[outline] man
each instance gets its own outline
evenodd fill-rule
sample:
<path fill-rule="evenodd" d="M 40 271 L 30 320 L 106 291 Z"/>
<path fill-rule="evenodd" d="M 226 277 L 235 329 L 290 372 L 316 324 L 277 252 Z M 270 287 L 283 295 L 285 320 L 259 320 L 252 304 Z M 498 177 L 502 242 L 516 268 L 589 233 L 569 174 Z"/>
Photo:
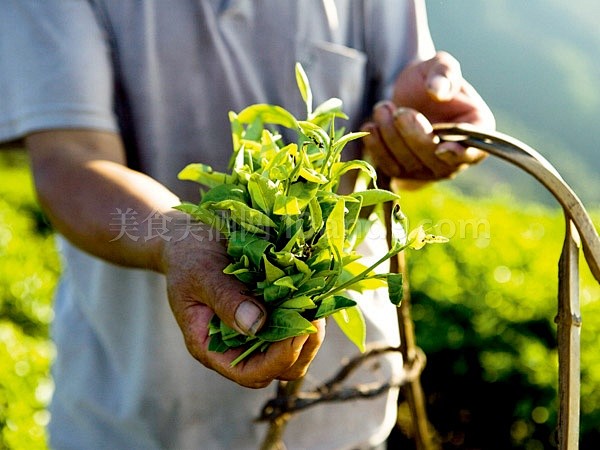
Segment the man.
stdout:
<path fill-rule="evenodd" d="M 222 271 L 228 262 L 221 243 L 210 239 L 210 231 L 183 226 L 188 218 L 171 207 L 197 197 L 196 188 L 175 179 L 178 172 L 189 162 L 202 162 L 224 171 L 231 151 L 227 113 L 257 102 L 277 103 L 300 115 L 303 106 L 295 87 L 293 66 L 299 60 L 307 71 L 317 102 L 339 96 L 350 119 L 347 128 L 372 131 L 363 143 L 381 169 L 410 187 L 426 181 L 447 177 L 483 156 L 455 145 L 437 145 L 430 121 L 465 121 L 493 127 L 493 117 L 482 100 L 461 76 L 457 61 L 445 53 L 435 53 L 428 32 L 422 0 L 182 0 L 177 2 L 120 0 L 6 0 L 0 12 L 0 140 L 23 139 L 29 151 L 39 201 L 59 233 L 65 266 L 56 299 L 53 335 L 58 351 L 53 370 L 56 388 L 51 408 L 50 440 L 53 448 L 192 449 L 257 449 L 265 428 L 252 422 L 265 401 L 273 395 L 270 381 L 294 379 L 306 374 L 307 383 L 318 383 L 332 374 L 341 361 L 356 352 L 332 324 L 325 339 L 325 323 L 317 322 L 318 333 L 279 342 L 232 368 L 236 352 L 220 354 L 208 351 L 207 325 L 213 313 L 239 331 L 253 335 L 266 320 L 262 304 Z M 395 421 L 396 390 L 375 399 L 315 407 L 293 418 L 285 439 L 290 449 L 374 448 L 384 442 Z M 393 307 L 379 293 L 359 301 L 366 317 L 369 342 L 399 343 Z M 401 376 L 401 361 L 389 356 L 358 374 L 357 380 L 384 380 Z M 377 252 L 376 243 L 364 251 Z"/>

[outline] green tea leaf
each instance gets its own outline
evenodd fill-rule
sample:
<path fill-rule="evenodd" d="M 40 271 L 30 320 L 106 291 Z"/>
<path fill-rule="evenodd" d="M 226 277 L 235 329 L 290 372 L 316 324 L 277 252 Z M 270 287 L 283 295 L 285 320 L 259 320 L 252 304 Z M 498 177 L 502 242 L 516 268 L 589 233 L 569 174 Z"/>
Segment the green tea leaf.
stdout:
<path fill-rule="evenodd" d="M 304 295 L 303 296 L 295 297 L 287 300 L 282 303 L 279 307 L 280 308 L 290 309 L 294 309 L 298 311 L 303 311 L 307 309 L 313 309 L 317 307 L 317 306 L 308 296 Z"/>
<path fill-rule="evenodd" d="M 362 293 L 366 290 L 373 290 L 386 287 L 386 282 L 378 277 L 373 271 L 367 271 L 368 268 L 360 262 L 354 260 L 344 264 L 341 275 L 338 279 L 337 286 L 346 285 L 344 289 L 357 291 Z M 354 283 L 345 285 L 355 278 L 357 278 Z"/>
<path fill-rule="evenodd" d="M 284 173 L 290 174 L 292 170 L 292 161 L 298 151 L 298 146 L 293 143 L 287 145 L 276 152 L 272 152 L 272 154 L 265 154 L 261 155 L 264 159 L 262 164 L 263 170 L 263 175 L 269 177 L 273 178 L 272 172 L 276 169 L 280 169 Z"/>
<path fill-rule="evenodd" d="M 281 340 L 306 334 L 315 333 L 317 330 L 314 325 L 295 310 L 278 308 L 274 310 L 269 317 L 265 327 L 256 335 L 261 339 L 265 341 L 272 342 L 281 341 Z"/>
<path fill-rule="evenodd" d="M 264 235 L 265 236 L 269 234 L 263 228 L 244 222 L 242 222 L 238 224 L 243 228 L 243 229 L 250 233 L 259 235 L 260 234 Z"/>
<path fill-rule="evenodd" d="M 286 287 L 290 289 L 291 290 L 297 290 L 297 288 L 295 284 L 295 280 L 290 276 L 286 276 L 281 278 L 280 278 L 273 283 L 274 285 L 282 287 Z"/>
<path fill-rule="evenodd" d="M 349 235 L 353 230 L 358 220 L 361 211 L 362 205 L 362 197 L 351 197 L 347 196 L 346 198 L 347 200 L 345 204 L 346 206 L 346 213 L 344 217 L 344 224 L 346 231 L 346 235 Z"/>
<path fill-rule="evenodd" d="M 298 121 L 298 125 L 303 133 L 310 138 L 322 148 L 328 148 L 330 145 L 330 138 L 326 131 L 321 127 L 309 121 Z"/>
<path fill-rule="evenodd" d="M 399 306 L 402 300 L 403 296 L 403 277 L 401 273 L 389 273 L 387 276 L 388 291 L 390 300 L 394 305 Z"/>
<path fill-rule="evenodd" d="M 213 171 L 212 167 L 204 164 L 195 163 L 187 165 L 178 175 L 179 180 L 193 181 L 204 185 L 208 187 L 214 187 L 223 184 L 232 184 L 236 181 L 233 176 L 224 173 Z"/>
<path fill-rule="evenodd" d="M 243 126 L 237 118 L 237 114 L 231 110 L 228 114 L 228 117 L 231 125 L 231 129 L 233 145 L 233 152 L 232 157 L 234 158 L 239 149 L 241 145 L 241 141 L 244 130 Z M 232 167 L 232 161 L 230 161 L 229 169 Z"/>
<path fill-rule="evenodd" d="M 236 348 L 241 346 L 247 343 L 248 341 L 248 337 L 241 334 L 237 334 L 237 335 L 231 337 L 227 339 L 223 339 L 223 343 L 229 347 L 230 348 Z"/>
<path fill-rule="evenodd" d="M 297 197 L 291 197 L 281 194 L 280 194 L 275 197 L 275 200 L 273 210 L 273 214 L 282 216 L 287 215 L 298 215 L 302 213 Z"/>
<path fill-rule="evenodd" d="M 279 149 L 276 142 L 281 136 L 278 134 L 272 134 L 268 129 L 263 129 L 261 135 L 260 141 L 262 146 L 261 151 L 264 152 L 271 150 L 278 151 Z"/>
<path fill-rule="evenodd" d="M 326 234 L 329 244 L 335 253 L 342 254 L 345 240 L 345 229 L 344 218 L 345 202 L 343 198 L 339 198 L 333 209 L 329 215 L 326 222 Z"/>
<path fill-rule="evenodd" d="M 365 352 L 366 330 L 366 326 L 363 314 L 357 306 L 353 306 L 333 313 L 332 316 L 339 327 L 350 341 L 356 345 L 361 352 Z"/>
<path fill-rule="evenodd" d="M 223 353 L 230 349 L 230 348 L 223 340 L 220 334 L 221 333 L 212 335 L 211 336 L 209 341 L 208 350 L 211 351 L 219 353 Z"/>
<path fill-rule="evenodd" d="M 292 176 L 292 172 L 290 166 L 286 165 L 282 165 L 271 168 L 268 172 L 269 177 L 270 176 L 272 180 L 277 181 L 282 181 L 289 180 Z"/>
<path fill-rule="evenodd" d="M 348 273 L 348 279 L 359 275 L 369 268 L 356 260 L 354 260 L 345 264 L 344 263 L 343 271 Z M 369 275 L 374 275 L 374 273 L 370 271 Z"/>
<path fill-rule="evenodd" d="M 335 296 L 328 297 L 322 300 L 319 306 L 315 315 L 315 319 L 326 317 L 340 310 L 351 307 L 356 306 L 357 303 L 353 300 L 349 298 L 339 295 L 333 295 Z"/>
<path fill-rule="evenodd" d="M 220 326 L 221 330 L 221 337 L 224 344 L 231 348 L 235 348 L 245 344 L 250 338 L 238 332 L 235 329 L 228 327 L 222 320 Z"/>
<path fill-rule="evenodd" d="M 243 282 L 247 284 L 254 282 L 257 278 L 258 272 L 252 271 L 248 268 L 244 267 L 244 264 L 240 262 L 236 262 L 228 265 L 222 272 L 226 274 L 233 275 L 238 279 Z"/>
<path fill-rule="evenodd" d="M 248 224 L 256 226 L 271 227 L 276 227 L 276 225 L 271 218 L 260 211 L 254 209 L 246 204 L 236 200 L 225 200 L 218 202 L 216 202 L 210 205 L 211 208 L 219 210 L 229 210 L 231 213 L 231 218 L 237 223 L 241 225 Z"/>
<path fill-rule="evenodd" d="M 279 266 L 284 268 L 287 267 L 294 265 L 294 255 L 290 252 L 286 250 L 280 250 L 282 251 L 278 251 L 272 252 L 272 253 L 276 261 Z"/>
<path fill-rule="evenodd" d="M 254 172 L 249 178 L 247 188 L 252 201 L 252 206 L 260 208 L 264 213 L 268 214 L 272 213 L 276 195 L 278 191 L 276 184 L 269 179 Z"/>
<path fill-rule="evenodd" d="M 225 236 L 228 234 L 228 229 L 226 221 L 212 212 L 195 204 L 187 202 L 182 202 L 182 203 L 173 207 L 175 209 L 186 213 L 190 215 L 195 219 L 209 226 Z"/>
<path fill-rule="evenodd" d="M 244 132 L 243 136 L 245 142 L 251 141 L 258 142 L 261 136 L 264 129 L 264 124 L 261 115 L 255 115 L 251 121 L 247 122 L 248 124 Z M 239 121 L 239 115 L 238 118 Z"/>
<path fill-rule="evenodd" d="M 270 262 L 265 254 L 263 254 L 263 261 L 265 269 L 266 277 L 266 281 L 270 284 L 283 277 L 287 275 L 285 272 Z"/>
<path fill-rule="evenodd" d="M 400 196 L 392 192 L 386 190 L 378 189 L 370 189 L 365 191 L 351 193 L 350 196 L 358 198 L 358 197 L 362 197 L 362 206 L 370 206 L 390 201 L 400 200 Z"/>
<path fill-rule="evenodd" d="M 326 176 L 322 174 L 311 168 L 301 167 L 299 171 L 299 175 L 306 180 L 315 183 L 321 184 L 325 184 L 329 181 Z"/>
<path fill-rule="evenodd" d="M 309 294 L 319 293 L 326 284 L 327 280 L 325 277 L 314 277 L 310 278 L 298 287 L 297 295 L 302 294 L 308 295 Z"/>
<path fill-rule="evenodd" d="M 220 324 L 220 330 L 222 338 L 225 341 L 233 338 L 239 336 L 240 333 L 236 330 L 228 326 L 225 322 L 221 321 Z"/>
<path fill-rule="evenodd" d="M 443 236 L 426 233 L 422 226 L 420 226 L 413 230 L 412 230 L 408 236 L 408 245 L 411 249 L 418 250 L 422 248 L 427 244 L 433 244 L 446 243 L 450 240 Z"/>
<path fill-rule="evenodd" d="M 299 272 L 310 277 L 313 273 L 313 272 L 310 268 L 305 262 L 298 258 L 294 257 L 293 261 L 296 268 Z"/>
<path fill-rule="evenodd" d="M 328 244 L 326 248 L 320 249 L 315 249 L 310 257 L 306 262 L 312 270 L 317 272 L 331 268 L 331 254 Z"/>
<path fill-rule="evenodd" d="M 291 292 L 290 288 L 286 286 L 280 286 L 273 284 L 274 285 L 269 285 L 264 288 L 262 293 L 263 297 L 266 302 L 272 302 L 286 298 Z"/>
<path fill-rule="evenodd" d="M 330 292 L 336 284 L 342 272 L 342 255 L 338 251 L 336 247 L 331 247 L 331 253 L 333 254 L 331 270 L 327 272 L 331 273 L 327 277 L 327 281 L 322 291 L 323 292 Z"/>
<path fill-rule="evenodd" d="M 215 334 L 219 334 L 221 333 L 220 326 L 220 319 L 216 314 L 214 315 L 213 315 L 209 323 L 208 330 L 209 328 L 209 336 L 211 336 Z"/>
<path fill-rule="evenodd" d="M 317 232 L 322 228 L 323 224 L 323 220 L 322 211 L 319 203 L 315 196 L 309 201 L 309 209 L 311 221 L 311 226 L 314 231 Z"/>
<path fill-rule="evenodd" d="M 262 260 L 262 255 L 266 252 L 268 248 L 273 246 L 273 244 L 253 234 L 247 233 L 243 231 L 235 231 L 230 234 L 228 241 L 227 253 L 234 259 L 239 259 L 243 256 L 246 256 L 255 268 L 259 268 Z"/>
<path fill-rule="evenodd" d="M 372 165 L 365 161 L 361 160 L 354 160 L 350 161 L 344 162 L 339 162 L 334 164 L 332 170 L 332 179 L 338 179 L 347 172 L 351 170 L 359 170 L 367 174 L 374 182 L 377 178 L 377 174 L 375 170 Z"/>
<path fill-rule="evenodd" d="M 242 144 L 239 149 L 238 152 L 233 154 L 232 158 L 232 162 L 230 161 L 230 165 L 233 162 L 232 170 L 237 173 L 243 169 L 245 164 L 244 165 L 245 155 L 245 148 Z"/>
<path fill-rule="evenodd" d="M 348 143 L 353 140 L 361 138 L 369 134 L 368 132 L 354 132 L 346 134 L 332 144 L 333 151 L 337 153 Z"/>
<path fill-rule="evenodd" d="M 400 208 L 399 204 L 395 204 L 392 210 L 391 217 L 391 245 L 393 250 L 398 250 L 406 245 L 407 239 L 408 220 Z"/>
<path fill-rule="evenodd" d="M 426 241 L 427 234 L 421 225 L 411 231 L 408 237 L 408 242 L 410 247 L 414 250 L 419 250 L 425 246 L 427 242 Z"/>
<path fill-rule="evenodd" d="M 352 290 L 360 293 L 364 293 L 364 291 L 374 290 L 384 288 L 387 286 L 387 283 L 383 280 L 377 277 L 372 278 L 366 278 L 359 281 L 346 287 L 347 290 Z"/>
<path fill-rule="evenodd" d="M 242 123 L 252 123 L 259 118 L 264 123 L 269 123 L 283 126 L 287 128 L 294 129 L 298 129 L 298 123 L 295 117 L 290 112 L 279 106 L 267 104 L 254 104 L 246 108 L 239 112 L 237 118 Z"/>
<path fill-rule="evenodd" d="M 319 185 L 317 182 L 303 181 L 297 181 L 290 185 L 288 193 L 288 197 L 297 199 L 299 209 L 303 211 L 309 203 L 315 196 L 318 191 Z"/>
<path fill-rule="evenodd" d="M 207 191 L 202 197 L 200 204 L 211 202 L 219 202 L 225 200 L 235 200 L 246 204 L 248 200 L 248 195 L 246 189 L 242 186 L 234 184 L 223 184 L 214 187 Z"/>
<path fill-rule="evenodd" d="M 317 125 L 322 126 L 333 117 L 339 117 L 345 119 L 349 119 L 342 111 L 343 102 L 338 98 L 330 98 L 319 105 L 314 109 L 313 113 L 309 116 L 309 120 Z"/>
<path fill-rule="evenodd" d="M 301 64 L 296 62 L 295 68 L 295 72 L 297 85 L 301 95 L 306 105 L 307 117 L 312 113 L 312 93 L 309 81 L 307 76 Z"/>
<path fill-rule="evenodd" d="M 362 259 L 362 255 L 359 254 L 353 251 L 349 253 L 345 253 L 342 259 L 342 262 L 343 266 L 350 265 L 348 264 L 353 264 L 354 262 L 359 260 Z"/>

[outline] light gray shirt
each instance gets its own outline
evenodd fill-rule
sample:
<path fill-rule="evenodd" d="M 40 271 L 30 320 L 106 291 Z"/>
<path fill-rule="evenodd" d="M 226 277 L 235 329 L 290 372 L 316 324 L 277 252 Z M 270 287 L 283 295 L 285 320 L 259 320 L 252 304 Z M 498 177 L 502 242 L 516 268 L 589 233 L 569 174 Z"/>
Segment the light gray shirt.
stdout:
<path fill-rule="evenodd" d="M 351 120 L 347 127 L 355 130 L 377 100 L 387 97 L 397 73 L 411 61 L 432 57 L 433 50 L 421 0 L 88 0 L 3 0 L 0 14 L 0 141 L 15 139 L 40 129 L 85 128 L 120 132 L 127 147 L 128 165 L 151 175 L 185 199 L 194 200 L 198 189 L 176 179 L 177 173 L 189 162 L 202 162 L 224 171 L 231 152 L 228 112 L 258 102 L 279 104 L 301 117 L 304 106 L 295 86 L 294 63 L 299 60 L 307 71 L 317 103 L 331 97 L 340 97 Z M 53 335 L 58 351 L 53 370 L 56 388 L 52 403 L 50 431 L 52 446 L 58 449 L 257 449 L 266 428 L 253 422 L 265 401 L 274 395 L 274 386 L 259 391 L 242 388 L 200 365 L 188 355 L 166 299 L 164 277 L 153 273 L 116 267 L 84 253 L 60 239 L 65 264 L 62 280 L 56 297 Z M 396 390 L 375 399 L 319 406 L 293 417 L 285 436 L 288 449 L 335 449 L 366 448 L 383 442 L 395 422 Z M 383 292 L 359 298 L 366 319 L 369 342 L 399 343 L 394 310 Z M 332 375 L 343 359 L 358 352 L 331 323 L 328 327 L 326 342 L 310 370 L 305 387 L 310 388 Z M 350 381 L 380 381 L 401 375 L 401 360 L 389 356 L 363 370 Z M 384 231 L 375 228 L 363 252 L 372 259 L 383 250 Z M 149 218 L 130 216 L 139 223 Z"/>

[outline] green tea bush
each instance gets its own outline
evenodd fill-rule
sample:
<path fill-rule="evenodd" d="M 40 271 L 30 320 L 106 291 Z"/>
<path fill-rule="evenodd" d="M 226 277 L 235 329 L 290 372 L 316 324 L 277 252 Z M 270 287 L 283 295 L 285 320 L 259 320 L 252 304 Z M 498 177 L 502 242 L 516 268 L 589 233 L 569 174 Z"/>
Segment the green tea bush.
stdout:
<path fill-rule="evenodd" d="M 564 234 L 564 220 L 561 210 L 523 204 L 504 194 L 492 195 L 487 199 L 464 197 L 450 190 L 446 182 L 432 188 L 403 195 L 402 206 L 411 220 L 422 220 L 437 233 L 451 238 L 447 245 L 426 248 L 419 254 L 410 255 L 409 266 L 414 318 L 418 343 L 426 353 L 428 360 L 422 379 L 428 402 L 429 415 L 445 448 L 480 449 L 541 449 L 554 447 L 556 440 L 558 362 L 555 317 L 557 310 L 558 261 Z M 600 448 L 600 433 L 597 426 L 600 420 L 600 344 L 596 338 L 600 331 L 600 290 L 582 257 L 580 293 L 583 321 L 581 340 L 582 352 L 581 449 Z M 596 213 L 593 223 L 600 223 Z"/>
<path fill-rule="evenodd" d="M 46 409 L 53 390 L 49 369 L 54 350 L 48 336 L 48 331 L 52 318 L 51 300 L 59 271 L 59 262 L 54 246 L 52 235 L 36 203 L 25 158 L 21 152 L 1 154 L 0 165 L 0 449 L 47 449 L 45 428 L 50 416 Z"/>

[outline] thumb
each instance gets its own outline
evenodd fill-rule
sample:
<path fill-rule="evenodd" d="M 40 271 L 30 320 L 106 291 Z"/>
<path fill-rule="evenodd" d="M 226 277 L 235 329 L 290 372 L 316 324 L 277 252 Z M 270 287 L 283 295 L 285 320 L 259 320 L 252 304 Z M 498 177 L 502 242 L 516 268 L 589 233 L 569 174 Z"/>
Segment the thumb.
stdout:
<path fill-rule="evenodd" d="M 266 313 L 263 305 L 257 299 L 246 293 L 248 289 L 243 283 L 231 275 L 223 273 L 223 268 L 228 264 L 229 260 L 225 260 L 216 267 L 203 269 L 202 292 L 202 299 L 215 313 L 225 323 L 243 334 L 254 336 L 263 325 L 266 319 Z"/>
<path fill-rule="evenodd" d="M 246 335 L 254 336 L 263 325 L 265 321 L 266 315 L 261 305 L 260 305 L 255 301 L 251 299 L 246 299 L 237 304 L 234 313 L 234 322 L 240 332 Z"/>
<path fill-rule="evenodd" d="M 448 101 L 452 99 L 454 95 L 453 90 L 453 84 L 451 80 L 445 75 L 441 74 L 433 74 L 429 79 L 427 83 L 427 90 L 430 96 L 436 100 L 440 102 Z"/>
<path fill-rule="evenodd" d="M 462 85 L 463 78 L 459 62 L 449 54 L 445 52 L 439 52 L 436 56 L 429 61 L 429 65 L 426 76 L 426 86 L 429 94 L 435 101 L 443 102 L 451 100 L 459 91 Z"/>
<path fill-rule="evenodd" d="M 223 269 L 228 265 L 229 261 L 222 246 L 195 242 L 188 239 L 186 243 L 176 243 L 170 246 L 169 258 L 171 262 L 166 272 L 168 294 L 172 309 L 180 321 L 189 323 L 195 321 L 196 314 L 202 310 L 201 306 L 207 306 L 226 324 L 230 327 L 245 335 L 254 335 L 263 326 L 266 319 L 266 310 L 259 300 L 248 294 L 246 285 L 229 274 L 223 273 Z"/>

